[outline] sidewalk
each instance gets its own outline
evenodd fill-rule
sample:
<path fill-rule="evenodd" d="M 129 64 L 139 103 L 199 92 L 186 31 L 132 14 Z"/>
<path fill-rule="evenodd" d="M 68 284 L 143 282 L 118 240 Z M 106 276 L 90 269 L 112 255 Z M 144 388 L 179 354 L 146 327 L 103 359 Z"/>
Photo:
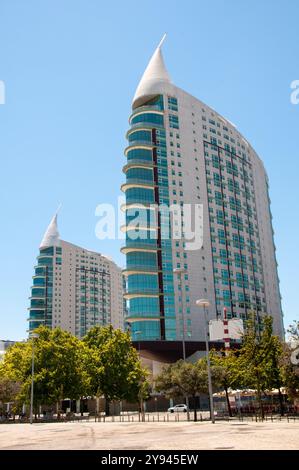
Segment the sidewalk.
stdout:
<path fill-rule="evenodd" d="M 132 423 L 124 422 L 104 423 L 86 422 L 22 424 L 0 424 L 0 449 L 14 450 L 21 449 L 72 449 L 87 450 L 97 449 L 148 450 L 163 449 L 180 450 L 205 449 L 209 450 L 226 449 L 257 449 L 278 449 L 299 450 L 299 422 L 289 422 L 285 421 L 271 422 L 241 422 L 237 421 L 229 422 L 217 422 L 213 425 L 209 422 L 166 422 Z"/>

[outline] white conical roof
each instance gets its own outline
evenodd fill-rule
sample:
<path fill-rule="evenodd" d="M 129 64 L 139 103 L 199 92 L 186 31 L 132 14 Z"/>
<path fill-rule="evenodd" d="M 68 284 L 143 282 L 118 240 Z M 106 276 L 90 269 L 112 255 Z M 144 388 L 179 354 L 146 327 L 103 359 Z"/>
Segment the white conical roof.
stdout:
<path fill-rule="evenodd" d="M 166 36 L 165 33 L 162 39 L 159 44 L 151 58 L 145 70 L 137 88 L 133 100 L 133 107 L 138 106 L 138 102 L 142 97 L 154 95 L 163 92 L 163 85 L 167 84 L 171 84 L 171 80 L 165 66 L 162 54 L 161 47 Z"/>
<path fill-rule="evenodd" d="M 58 212 L 56 212 L 51 221 L 43 237 L 42 241 L 40 245 L 40 248 L 44 248 L 54 246 L 60 246 L 60 236 L 58 231 L 57 222 L 57 218 Z"/>

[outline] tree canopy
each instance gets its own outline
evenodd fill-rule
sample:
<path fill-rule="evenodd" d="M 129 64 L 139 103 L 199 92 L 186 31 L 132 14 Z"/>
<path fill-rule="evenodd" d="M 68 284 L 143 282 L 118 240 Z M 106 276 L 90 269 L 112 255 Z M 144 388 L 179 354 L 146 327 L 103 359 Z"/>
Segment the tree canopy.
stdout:
<path fill-rule="evenodd" d="M 20 391 L 17 399 L 25 403 L 29 403 L 30 399 L 32 356 L 34 351 L 34 405 L 49 404 L 57 403 L 64 398 L 77 399 L 84 395 L 88 388 L 90 379 L 84 367 L 84 355 L 86 355 L 87 350 L 84 344 L 78 339 L 71 334 L 58 328 L 52 330 L 42 326 L 35 330 L 37 337 L 31 339 L 25 343 L 17 343 L 9 349 L 5 355 L 1 368 L 3 376 L 10 379 L 21 383 Z"/>
<path fill-rule="evenodd" d="M 184 361 L 180 360 L 163 368 L 161 373 L 155 378 L 155 388 L 157 391 L 164 392 L 167 397 L 172 398 L 185 396 L 194 398 L 201 393 L 208 394 L 208 381 L 207 364 L 206 359 L 203 358 L 194 363 Z M 220 371 L 218 366 L 217 366 L 211 368 L 212 380 L 215 388 L 219 383 Z M 197 416 L 196 405 L 194 408 L 194 421 L 197 421 Z"/>
<path fill-rule="evenodd" d="M 89 374 L 91 378 L 91 386 L 92 394 L 96 396 L 104 395 L 107 401 L 120 400 L 136 401 L 141 394 L 141 388 L 145 389 L 143 384 L 146 380 L 147 372 L 141 365 L 137 352 L 132 345 L 129 333 L 115 329 L 110 325 L 105 327 L 94 327 L 89 331 L 84 339 L 84 343 L 88 348 L 89 368 Z"/>

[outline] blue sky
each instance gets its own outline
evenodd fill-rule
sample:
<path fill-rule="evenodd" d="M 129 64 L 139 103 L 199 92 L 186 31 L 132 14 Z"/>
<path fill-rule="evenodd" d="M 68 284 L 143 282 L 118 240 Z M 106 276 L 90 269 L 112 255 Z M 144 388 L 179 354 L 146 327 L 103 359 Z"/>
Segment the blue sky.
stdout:
<path fill-rule="evenodd" d="M 58 219 L 61 237 L 76 244 L 111 255 L 121 265 L 124 261 L 119 251 L 121 241 L 99 241 L 95 236 L 95 207 L 102 202 L 116 203 L 124 177 L 121 170 L 125 160 L 123 154 L 131 100 L 140 77 L 154 49 L 165 31 L 169 34 L 163 47 L 166 64 L 174 82 L 215 109 L 233 122 L 252 144 L 263 160 L 269 175 L 277 254 L 286 325 L 298 316 L 297 298 L 298 290 L 298 188 L 299 152 L 298 137 L 299 107 L 290 103 L 290 83 L 299 77 L 299 2 L 295 0 L 216 0 L 209 2 L 198 0 L 128 1 L 72 0 L 0 0 L 0 80 L 5 81 L 6 103 L 0 106 L 0 147 L 1 169 L 0 199 L 1 217 L 0 312 L 0 339 L 21 339 L 26 336 L 28 299 L 35 260 L 43 233 L 59 203 L 64 203 Z"/>

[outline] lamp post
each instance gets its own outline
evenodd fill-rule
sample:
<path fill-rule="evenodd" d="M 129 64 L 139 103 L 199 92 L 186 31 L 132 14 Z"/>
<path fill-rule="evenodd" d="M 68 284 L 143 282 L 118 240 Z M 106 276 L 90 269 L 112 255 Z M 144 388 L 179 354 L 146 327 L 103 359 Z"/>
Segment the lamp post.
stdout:
<path fill-rule="evenodd" d="M 29 336 L 32 340 L 32 354 L 31 381 L 31 387 L 30 406 L 30 424 L 34 423 L 33 422 L 33 409 L 34 389 L 34 340 L 36 337 L 37 339 L 39 335 L 35 333 L 33 333 Z"/>
<path fill-rule="evenodd" d="M 208 377 L 208 386 L 209 394 L 210 410 L 211 420 L 214 425 L 215 422 L 214 410 L 213 399 L 213 392 L 212 387 L 211 370 L 210 363 L 209 350 L 209 346 L 207 328 L 208 321 L 207 314 L 207 309 L 210 305 L 210 302 L 206 299 L 200 299 L 196 301 L 196 305 L 200 308 L 203 308 L 204 312 L 204 321 L 205 325 L 204 329 L 206 348 L 207 367 Z"/>
<path fill-rule="evenodd" d="M 183 297 L 182 276 L 186 271 L 184 268 L 175 268 L 172 272 L 178 276 L 179 285 L 181 289 L 181 308 L 182 312 L 183 330 L 182 342 L 183 356 L 183 360 L 186 361 L 186 357 L 185 336 L 185 317 L 184 312 Z M 187 416 L 188 422 L 190 418 L 189 411 L 189 397 L 186 395 L 185 397 L 187 409 Z"/>

